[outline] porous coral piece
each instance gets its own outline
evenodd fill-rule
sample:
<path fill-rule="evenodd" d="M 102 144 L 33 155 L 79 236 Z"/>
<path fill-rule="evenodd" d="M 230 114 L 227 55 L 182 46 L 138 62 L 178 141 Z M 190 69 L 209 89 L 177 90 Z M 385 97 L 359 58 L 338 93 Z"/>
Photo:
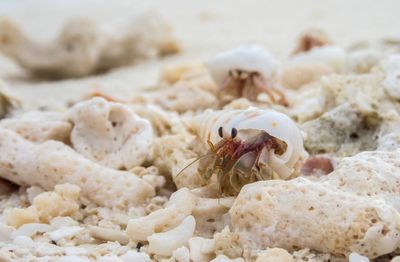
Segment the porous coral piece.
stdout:
<path fill-rule="evenodd" d="M 199 163 L 195 163 L 189 166 L 187 166 L 197 158 L 197 154 L 188 146 L 194 138 L 194 136 L 183 133 L 173 135 L 166 135 L 155 140 L 151 148 L 151 158 L 153 162 L 153 165 L 157 167 L 161 173 L 167 174 L 171 176 L 178 188 L 184 187 L 191 188 L 195 188 L 201 186 L 204 182 L 198 174 L 197 169 Z M 187 168 L 183 170 L 186 166 Z"/>
<path fill-rule="evenodd" d="M 38 213 L 41 222 L 47 223 L 53 218 L 59 216 L 67 216 L 71 215 L 79 209 L 79 205 L 78 201 L 80 189 L 78 186 L 69 184 L 63 184 L 59 185 L 55 185 L 54 192 L 46 192 L 42 193 L 35 197 L 33 201 L 33 205 L 36 209 Z"/>
<path fill-rule="evenodd" d="M 348 255 L 353 251 L 367 257 L 372 258 L 394 251 L 400 243 L 400 218 L 398 202 L 398 190 L 397 186 L 400 182 L 400 178 L 398 174 L 399 159 L 396 152 L 381 152 L 365 152 L 343 160 L 334 172 L 329 175 L 313 181 L 303 178 L 299 178 L 288 181 L 270 181 L 254 183 L 243 188 L 230 212 L 235 232 L 239 234 L 242 245 L 245 249 L 254 250 L 269 247 L 280 247 L 290 250 L 307 247 L 320 252 L 327 252 L 337 255 Z"/>
<path fill-rule="evenodd" d="M 347 51 L 348 53 L 347 63 L 348 71 L 361 74 L 371 72 L 375 66 L 377 66 L 382 59 L 393 54 L 399 53 L 400 49 L 400 42 L 398 38 L 384 38 L 379 40 L 367 41 L 362 41 L 354 44 L 349 47 Z"/>
<path fill-rule="evenodd" d="M 396 54 L 398 55 L 392 55 L 387 58 L 382 64 L 382 67 L 385 74 L 385 78 L 383 81 L 383 85 L 385 90 L 389 95 L 395 99 L 399 99 L 400 97 L 400 55 Z"/>
<path fill-rule="evenodd" d="M 358 104 L 350 103 L 344 103 L 327 112 L 318 118 L 307 122 L 302 125 L 303 129 L 307 134 L 304 144 L 307 151 L 312 154 L 325 153 L 334 153 L 337 155 L 347 156 L 352 155 L 364 150 L 372 150 L 376 149 L 379 130 L 380 125 L 382 120 L 376 111 L 371 111 L 363 110 Z"/>
<path fill-rule="evenodd" d="M 371 72 L 372 69 L 377 65 L 378 65 L 384 54 L 380 51 L 375 49 L 367 48 L 369 49 L 354 50 L 350 51 L 347 55 L 346 67 L 346 71 L 355 73 L 360 74 L 365 74 Z"/>
<path fill-rule="evenodd" d="M 120 25 L 99 25 L 89 19 L 79 18 L 73 18 L 67 21 L 61 30 L 57 39 L 52 42 L 41 44 L 27 37 L 13 21 L 5 19 L 0 21 L 0 51 L 12 58 L 20 65 L 36 75 L 60 78 L 84 76 L 112 68 L 129 64 L 135 60 L 160 55 L 179 52 L 179 46 L 172 36 L 170 27 L 159 14 L 149 13 L 137 17 L 130 21 L 125 21 Z"/>
<path fill-rule="evenodd" d="M 322 87 L 322 98 L 324 102 L 324 109 L 327 111 L 341 104 L 348 103 L 348 102 L 357 104 L 362 110 L 368 111 L 372 111 L 375 109 L 381 109 L 383 110 L 388 107 L 392 108 L 393 107 L 392 103 L 388 104 L 387 97 L 382 84 L 384 77 L 383 73 L 379 72 L 373 72 L 375 73 L 361 75 L 347 74 L 348 75 L 341 74 L 337 74 L 321 78 L 320 83 Z"/>
<path fill-rule="evenodd" d="M 214 240 L 212 239 L 208 239 L 200 237 L 191 237 L 188 242 L 190 250 L 190 259 L 194 262 L 210 261 L 211 259 L 215 257 L 214 250 Z"/>
<path fill-rule="evenodd" d="M 199 71 L 195 71 L 191 74 L 188 75 L 171 85 L 162 85 L 158 88 L 151 90 L 143 94 L 140 94 L 134 97 L 133 102 L 136 103 L 155 104 L 166 110 L 175 111 L 179 113 L 183 113 L 187 111 L 196 111 L 209 108 L 216 108 L 218 105 L 218 100 L 215 95 L 216 93 L 216 85 L 204 69 Z"/>
<path fill-rule="evenodd" d="M 167 84 L 162 82 L 156 87 L 147 89 L 146 92 L 142 92 L 136 95 L 129 101 L 123 100 L 113 97 L 113 95 L 95 91 L 89 96 L 101 96 L 110 101 L 122 101 L 133 104 L 133 108 L 140 113 L 149 116 L 153 113 L 163 116 L 166 112 L 161 113 L 154 105 L 168 111 L 173 111 L 166 114 L 184 113 L 188 111 L 196 111 L 209 108 L 216 108 L 219 103 L 216 97 L 216 85 L 211 79 L 209 75 L 204 69 L 200 70 L 193 69 L 194 71 L 186 75 L 173 84 Z M 153 112 L 145 112 L 145 108 L 143 106 L 148 107 L 146 108 Z M 152 116 L 151 119 L 154 124 L 156 119 Z"/>
<path fill-rule="evenodd" d="M 99 46 L 101 42 L 98 35 L 99 31 L 95 24 L 87 19 L 80 18 L 76 18 L 67 22 L 62 29 L 55 43 L 41 44 L 35 42 L 27 37 L 20 27 L 12 21 L 7 19 L 1 19 L 0 24 L 1 32 L 0 36 L 1 42 L 0 49 L 2 53 L 12 58 L 20 65 L 37 75 L 49 75 L 53 77 L 66 77 L 81 76 L 89 74 L 93 69 L 97 62 L 97 58 L 99 54 Z"/>
<path fill-rule="evenodd" d="M 183 124 L 178 114 L 179 113 L 174 112 L 166 111 L 157 105 L 150 104 L 148 105 L 140 105 L 132 104 L 134 105 L 129 105 L 133 110 L 136 113 L 141 117 L 147 119 L 152 125 L 154 131 L 157 136 L 161 136 L 178 133 L 184 128 Z"/>
<path fill-rule="evenodd" d="M 181 50 L 180 44 L 174 36 L 172 27 L 164 17 L 160 13 L 153 11 L 148 11 L 129 20 L 131 21 L 125 21 L 126 25 L 124 27 L 127 32 L 121 31 L 121 34 L 124 39 L 130 43 L 124 47 L 129 51 L 132 58 L 140 57 L 139 58 L 153 57 L 159 55 L 175 54 Z M 120 55 L 122 56 L 126 56 L 126 52 Z"/>
<path fill-rule="evenodd" d="M 380 127 L 378 142 L 378 146 L 377 150 L 386 151 L 393 151 L 398 149 L 400 145 L 400 115 L 394 110 L 389 110 L 386 114 L 382 114 L 382 119 L 383 123 Z"/>
<path fill-rule="evenodd" d="M 314 119 L 322 114 L 326 110 L 325 105 L 325 101 L 321 97 L 323 91 L 321 85 L 316 82 L 303 86 L 294 93 L 288 96 L 291 106 L 288 110 L 287 114 L 295 121 L 300 124 L 310 120 Z"/>
<path fill-rule="evenodd" d="M 20 227 L 22 225 L 32 223 L 38 223 L 39 221 L 39 217 L 37 213 L 37 211 L 34 207 L 30 207 L 25 209 L 19 208 L 14 208 L 6 211 L 5 214 L 5 219 L 7 224 L 16 228 Z"/>
<path fill-rule="evenodd" d="M 223 218 L 226 215 L 233 203 L 234 199 L 233 197 L 217 198 L 219 199 L 200 197 L 197 200 L 196 206 L 193 210 L 192 214 L 196 219 L 196 234 L 203 237 L 213 237 L 214 233 L 222 230 L 226 225 L 227 220 Z"/>
<path fill-rule="evenodd" d="M 150 123 L 146 120 L 141 118 L 134 113 L 131 108 L 123 104 L 108 102 L 102 98 L 94 98 L 76 105 L 69 111 L 69 118 L 73 124 L 73 128 L 71 134 L 71 142 L 76 151 L 88 158 L 103 165 L 116 169 L 128 169 L 142 164 L 148 154 L 148 150 L 153 138 L 153 132 Z"/>
<path fill-rule="evenodd" d="M 0 128 L 12 130 L 20 135 L 24 138 L 30 141 L 35 142 L 43 142 L 47 140 L 55 140 L 63 142 L 68 142 L 72 126 L 65 118 L 64 114 L 56 112 L 49 112 L 33 111 L 11 118 L 3 119 L 0 123 Z"/>
<path fill-rule="evenodd" d="M 230 231 L 229 227 L 225 227 L 222 231 L 215 234 L 214 237 L 214 246 L 215 254 L 220 255 L 224 255 L 230 258 L 232 258 L 241 257 L 243 253 L 243 250 L 241 246 L 240 241 L 239 235 Z"/>
<path fill-rule="evenodd" d="M 285 262 L 294 262 L 293 256 L 286 251 L 285 249 L 277 248 L 270 248 L 262 252 L 261 251 L 256 260 L 256 262 L 278 262 L 276 261 Z"/>
<path fill-rule="evenodd" d="M 16 208 L 6 211 L 6 217 L 7 223 L 15 227 L 18 227 L 24 224 L 35 222 L 48 223 L 53 218 L 59 216 L 67 216 L 71 215 L 79 209 L 79 205 L 78 201 L 80 188 L 75 185 L 69 184 L 61 184 L 55 186 L 54 193 L 53 191 L 41 193 L 34 198 L 31 206 L 25 209 Z"/>
<path fill-rule="evenodd" d="M 200 109 L 215 108 L 218 104 L 216 97 L 212 94 L 196 86 L 192 86 L 182 85 L 178 82 L 175 87 L 167 88 L 149 96 L 148 95 L 149 102 L 156 104 L 167 110 L 175 111 L 179 113 L 182 113 L 190 110 L 195 111 Z"/>
<path fill-rule="evenodd" d="M 396 210 L 400 210 L 400 205 L 399 198 L 400 190 L 398 186 L 400 182 L 400 178 L 398 172 L 398 168 L 400 165 L 400 160 L 397 155 L 399 151 L 390 151 L 392 152 L 382 151 L 368 151 L 360 153 L 352 157 L 343 158 L 338 164 L 338 165 L 334 172 L 320 180 L 319 183 L 337 188 L 344 191 L 366 198 L 370 197 L 383 199 L 387 204 L 393 206 Z"/>
<path fill-rule="evenodd" d="M 161 80 L 166 82 L 170 84 L 174 84 L 180 80 L 190 78 L 197 74 L 201 73 L 205 73 L 204 72 L 205 69 L 203 65 L 193 63 L 187 64 L 171 65 L 167 65 L 163 67 L 161 74 Z"/>
<path fill-rule="evenodd" d="M 12 131 L 0 129 L 0 171 L 2 177 L 15 183 L 21 185 L 37 185 L 47 190 L 52 190 L 57 184 L 64 183 L 69 183 L 77 185 L 81 188 L 81 195 L 96 203 L 101 206 L 113 207 L 117 206 L 122 208 L 142 203 L 149 197 L 154 195 L 154 188 L 148 183 L 129 172 L 113 170 L 93 162 L 85 158 L 64 144 L 56 141 L 49 141 L 39 144 L 34 144 L 24 139 Z"/>

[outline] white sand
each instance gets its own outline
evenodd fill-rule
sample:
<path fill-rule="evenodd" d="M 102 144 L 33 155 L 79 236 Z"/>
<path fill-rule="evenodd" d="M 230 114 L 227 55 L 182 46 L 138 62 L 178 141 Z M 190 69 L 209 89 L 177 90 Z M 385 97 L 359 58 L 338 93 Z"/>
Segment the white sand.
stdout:
<path fill-rule="evenodd" d="M 0 16 L 8 16 L 16 20 L 29 35 L 40 41 L 45 41 L 54 37 L 63 21 L 72 16 L 88 16 L 105 23 L 138 14 L 148 10 L 158 10 L 171 22 L 184 49 L 183 54 L 165 59 L 162 64 L 178 61 L 199 60 L 204 59 L 221 50 L 244 43 L 258 43 L 264 45 L 277 55 L 283 58 L 292 50 L 295 39 L 301 31 L 312 26 L 321 28 L 328 32 L 336 42 L 344 46 L 359 40 L 366 40 L 392 36 L 400 36 L 399 28 L 400 20 L 398 13 L 400 9 L 400 1 L 392 0 L 377 1 L 373 0 L 267 0 L 208 0 L 196 1 L 174 0 L 135 1 L 121 0 L 60 0 L 56 1 L 48 0 L 0 0 Z M 149 86 L 157 82 L 160 66 L 159 62 L 150 61 L 140 65 L 116 70 L 105 75 L 76 80 L 34 84 L 24 81 L 23 73 L 10 59 L 0 56 L 0 77 L 11 83 L 14 90 L 22 95 L 28 102 L 27 107 L 47 106 L 61 109 L 66 101 L 77 99 L 82 92 L 94 87 L 125 96 L 132 94 L 135 89 Z"/>

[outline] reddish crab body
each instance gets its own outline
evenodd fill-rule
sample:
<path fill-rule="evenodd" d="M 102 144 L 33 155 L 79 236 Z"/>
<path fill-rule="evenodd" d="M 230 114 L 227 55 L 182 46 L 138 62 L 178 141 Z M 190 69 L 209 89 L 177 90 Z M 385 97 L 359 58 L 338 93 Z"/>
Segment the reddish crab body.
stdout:
<path fill-rule="evenodd" d="M 278 103 L 284 106 L 288 106 L 288 102 L 287 102 L 283 93 L 279 90 L 266 83 L 268 82 L 260 73 L 256 72 L 246 71 L 237 69 L 235 70 L 230 70 L 227 77 L 222 84 L 221 88 L 218 92 L 218 96 L 222 99 L 227 94 L 235 98 L 241 97 L 245 97 L 252 101 L 256 101 L 259 94 L 262 93 L 266 93 L 269 97 L 273 103 Z"/>
<path fill-rule="evenodd" d="M 241 187 L 245 184 L 251 182 L 268 179 L 272 178 L 272 170 L 264 163 L 259 161 L 262 153 L 264 149 L 270 150 L 273 149 L 278 153 L 282 154 L 286 149 L 286 144 L 265 132 L 261 132 L 257 135 L 246 141 L 241 140 L 237 135 L 237 130 L 233 127 L 230 137 L 224 138 L 222 134 L 222 127 L 219 127 L 219 134 L 222 139 L 215 145 L 210 141 L 208 141 L 210 149 L 208 153 L 200 160 L 199 173 L 204 174 L 204 179 L 209 180 L 213 174 L 217 175 L 220 188 L 223 193 L 232 194 L 239 192 Z"/>

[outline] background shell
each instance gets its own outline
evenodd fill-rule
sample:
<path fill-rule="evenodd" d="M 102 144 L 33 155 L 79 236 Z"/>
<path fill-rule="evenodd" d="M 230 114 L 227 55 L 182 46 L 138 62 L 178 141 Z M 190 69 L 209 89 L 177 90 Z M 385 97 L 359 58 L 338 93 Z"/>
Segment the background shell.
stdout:
<path fill-rule="evenodd" d="M 278 65 L 278 61 L 268 52 L 260 46 L 253 45 L 251 46 L 242 46 L 219 54 L 215 57 L 209 61 L 206 64 L 215 82 L 220 86 L 227 76 L 230 70 L 238 69 L 251 72 L 256 72 L 260 73 L 263 77 L 268 78 L 273 77 L 277 72 Z"/>

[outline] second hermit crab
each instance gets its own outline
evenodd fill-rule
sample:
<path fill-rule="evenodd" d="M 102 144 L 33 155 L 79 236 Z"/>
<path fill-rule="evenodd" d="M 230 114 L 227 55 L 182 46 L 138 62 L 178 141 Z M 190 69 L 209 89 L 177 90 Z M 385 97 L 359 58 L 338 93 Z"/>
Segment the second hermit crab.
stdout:
<path fill-rule="evenodd" d="M 237 98 L 244 97 L 252 101 L 256 101 L 259 93 L 266 93 L 272 102 L 287 106 L 288 104 L 283 93 L 276 87 L 276 77 L 278 66 L 278 62 L 272 55 L 262 48 L 258 46 L 244 46 L 221 53 L 206 63 L 212 77 L 219 87 L 218 96 L 225 103 Z"/>

